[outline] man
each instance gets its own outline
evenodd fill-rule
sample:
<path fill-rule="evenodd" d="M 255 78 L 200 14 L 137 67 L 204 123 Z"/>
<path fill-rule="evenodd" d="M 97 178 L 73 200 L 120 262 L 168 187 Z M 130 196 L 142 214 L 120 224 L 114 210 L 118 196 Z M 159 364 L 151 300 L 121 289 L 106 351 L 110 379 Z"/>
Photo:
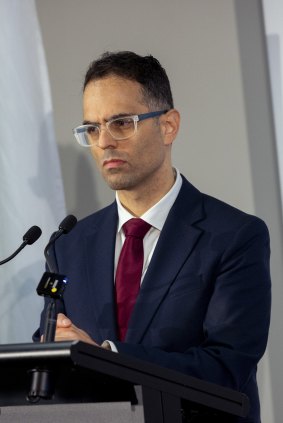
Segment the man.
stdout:
<path fill-rule="evenodd" d="M 83 101 L 84 123 L 73 131 L 79 143 L 89 147 L 103 178 L 116 193 L 116 202 L 82 220 L 71 233 L 56 242 L 52 257 L 54 267 L 70 279 L 66 290 L 57 323 L 56 341 L 77 339 L 150 361 L 178 371 L 244 392 L 250 397 L 251 409 L 248 418 L 238 420 L 244 422 L 260 422 L 256 374 L 256 366 L 266 347 L 270 312 L 269 240 L 267 228 L 262 221 L 198 191 L 171 164 L 171 146 L 179 130 L 180 115 L 174 107 L 168 77 L 158 61 L 151 56 L 142 57 L 130 52 L 107 53 L 91 64 L 85 78 Z M 133 276 L 123 277 L 120 287 L 121 260 L 126 230 L 124 224 L 135 217 L 149 224 L 143 239 L 143 260 L 136 299 L 127 297 L 129 289 L 127 282 Z M 124 283 L 127 287 L 124 299 L 119 296 Z M 136 265 L 131 265 L 125 270 L 130 272 Z"/>

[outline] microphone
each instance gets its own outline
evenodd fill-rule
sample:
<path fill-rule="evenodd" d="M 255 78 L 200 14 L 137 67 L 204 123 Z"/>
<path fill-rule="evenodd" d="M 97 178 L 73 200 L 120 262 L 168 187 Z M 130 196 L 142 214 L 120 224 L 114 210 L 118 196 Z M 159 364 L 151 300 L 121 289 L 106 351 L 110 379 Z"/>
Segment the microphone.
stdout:
<path fill-rule="evenodd" d="M 1 261 L 0 260 L 0 265 L 4 264 L 9 261 L 13 259 L 26 245 L 31 245 L 36 241 L 38 240 L 42 233 L 41 229 L 37 226 L 32 226 L 23 236 L 23 242 L 17 250 L 11 255 L 7 258 Z"/>
<path fill-rule="evenodd" d="M 67 215 L 60 224 L 59 227 L 59 231 L 61 231 L 65 234 L 69 233 L 73 228 L 76 224 L 77 222 L 77 218 L 73 215 Z"/>
<path fill-rule="evenodd" d="M 59 225 L 59 228 L 57 232 L 55 232 L 48 243 L 45 248 L 44 253 L 48 266 L 51 271 L 53 270 L 49 258 L 49 249 L 51 245 L 53 245 L 60 236 L 68 233 L 73 229 L 77 222 L 77 218 L 76 217 L 72 215 L 67 215 L 62 221 Z"/>

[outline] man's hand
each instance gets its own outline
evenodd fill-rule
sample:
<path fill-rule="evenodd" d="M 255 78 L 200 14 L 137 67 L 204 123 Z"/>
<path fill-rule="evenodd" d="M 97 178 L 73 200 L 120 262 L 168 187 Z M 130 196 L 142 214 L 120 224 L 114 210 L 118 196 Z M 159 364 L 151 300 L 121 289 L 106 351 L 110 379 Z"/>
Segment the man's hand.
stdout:
<path fill-rule="evenodd" d="M 62 341 L 77 340 L 85 342 L 100 347 L 85 331 L 76 327 L 69 318 L 62 313 L 59 313 L 57 317 L 57 324 L 55 337 L 55 341 Z"/>

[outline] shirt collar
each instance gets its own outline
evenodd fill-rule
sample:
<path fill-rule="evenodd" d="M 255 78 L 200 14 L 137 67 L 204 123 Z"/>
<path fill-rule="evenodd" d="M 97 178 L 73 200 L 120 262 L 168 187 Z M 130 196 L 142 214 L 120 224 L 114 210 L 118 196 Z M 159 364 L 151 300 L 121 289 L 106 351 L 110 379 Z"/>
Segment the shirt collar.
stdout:
<path fill-rule="evenodd" d="M 157 203 L 144 213 L 141 218 L 148 223 L 153 227 L 161 231 L 162 229 L 168 214 L 180 191 L 182 183 L 182 178 L 178 169 L 174 169 L 176 170 L 176 179 L 174 184 L 167 194 Z M 134 216 L 125 209 L 122 205 L 116 191 L 116 199 L 119 219 L 118 224 L 117 232 L 119 233 L 123 225 Z"/>

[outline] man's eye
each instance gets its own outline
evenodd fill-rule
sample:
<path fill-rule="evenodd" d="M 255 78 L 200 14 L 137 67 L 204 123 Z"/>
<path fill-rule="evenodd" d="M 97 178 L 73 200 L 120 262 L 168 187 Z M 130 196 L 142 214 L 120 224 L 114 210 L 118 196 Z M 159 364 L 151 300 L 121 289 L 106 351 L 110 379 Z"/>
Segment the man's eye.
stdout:
<path fill-rule="evenodd" d="M 112 122 L 111 121 L 111 126 L 119 128 L 125 128 L 131 126 L 133 122 L 132 119 L 118 119 L 116 120 Z"/>
<path fill-rule="evenodd" d="M 87 129 L 87 134 L 92 135 L 98 134 L 99 132 L 99 128 L 96 126 L 89 126 Z"/>

